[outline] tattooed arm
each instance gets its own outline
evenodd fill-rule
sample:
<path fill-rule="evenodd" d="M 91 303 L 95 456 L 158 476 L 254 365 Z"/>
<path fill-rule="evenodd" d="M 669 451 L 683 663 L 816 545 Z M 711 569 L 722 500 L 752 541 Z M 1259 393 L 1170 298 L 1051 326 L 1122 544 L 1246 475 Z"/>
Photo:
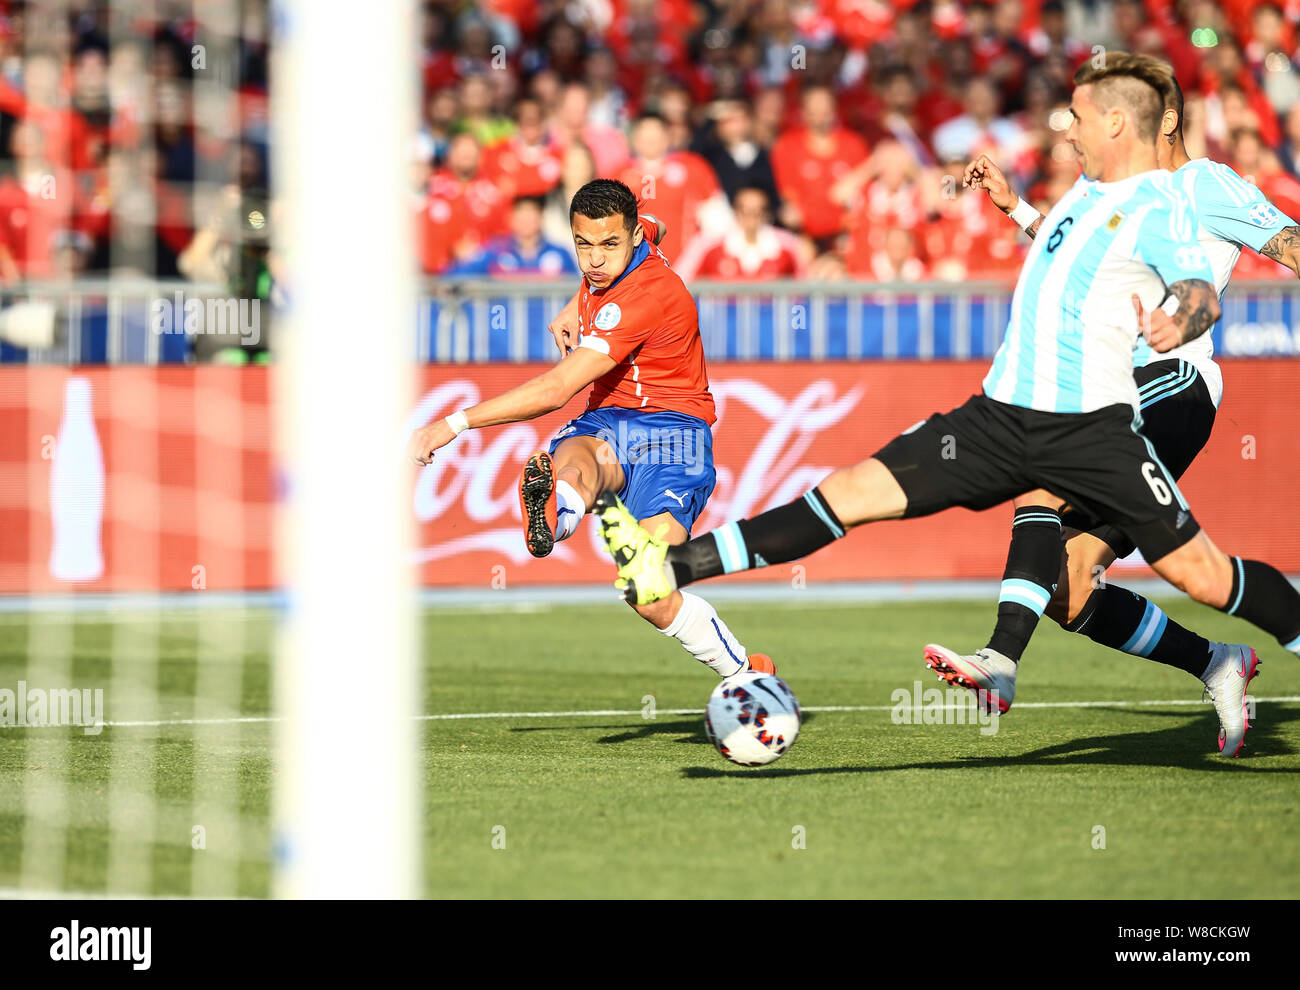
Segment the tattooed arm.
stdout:
<path fill-rule="evenodd" d="M 1025 229 L 1025 233 L 1032 239 L 1035 238 L 1043 222 L 1044 217 L 1040 215 L 1029 227 Z"/>
<path fill-rule="evenodd" d="M 1138 296 L 1133 294 L 1132 299 L 1141 332 L 1154 351 L 1163 353 L 1196 339 L 1208 331 L 1220 317 L 1221 309 L 1217 293 L 1210 282 L 1200 279 L 1187 279 L 1170 284 L 1168 296 L 1177 300 L 1177 308 L 1171 317 L 1163 305 L 1148 314 L 1144 310 Z"/>
<path fill-rule="evenodd" d="M 1288 267 L 1294 272 L 1300 275 L 1300 226 L 1292 225 L 1282 229 L 1261 248 L 1259 253 Z"/>

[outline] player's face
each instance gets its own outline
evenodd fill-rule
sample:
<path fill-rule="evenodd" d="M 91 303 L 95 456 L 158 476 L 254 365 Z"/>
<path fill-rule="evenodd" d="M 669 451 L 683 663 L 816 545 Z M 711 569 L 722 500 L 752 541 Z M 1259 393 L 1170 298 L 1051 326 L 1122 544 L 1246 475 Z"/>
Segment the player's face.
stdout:
<path fill-rule="evenodd" d="M 1072 121 L 1067 132 L 1067 138 L 1081 157 L 1083 173 L 1090 179 L 1098 179 L 1102 170 L 1101 150 L 1104 137 L 1103 128 L 1103 114 L 1090 98 L 1091 86 L 1085 85 L 1076 88 L 1072 96 L 1070 108 Z"/>
<path fill-rule="evenodd" d="M 602 289 L 613 283 L 626 269 L 636 248 L 642 239 L 639 226 L 629 234 L 621 214 L 595 219 L 576 213 L 572 220 L 572 230 L 580 268 L 592 289 Z"/>

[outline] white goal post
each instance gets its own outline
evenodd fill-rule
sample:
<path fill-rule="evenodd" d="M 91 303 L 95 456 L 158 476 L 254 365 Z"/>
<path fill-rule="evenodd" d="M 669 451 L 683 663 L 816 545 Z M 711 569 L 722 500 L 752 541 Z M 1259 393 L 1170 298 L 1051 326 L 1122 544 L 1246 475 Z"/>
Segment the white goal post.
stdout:
<path fill-rule="evenodd" d="M 274 9 L 272 185 L 283 214 L 271 220 L 280 235 L 274 246 L 286 264 L 287 309 L 278 325 L 275 401 L 283 511 L 277 522 L 287 603 L 275 674 L 275 703 L 280 722 L 274 797 L 275 894 L 282 897 L 395 898 L 418 896 L 422 888 L 417 770 L 418 685 L 410 544 L 409 469 L 401 459 L 412 384 L 411 347 L 415 317 L 413 222 L 408 190 L 416 108 L 418 30 L 412 0 L 363 5 L 317 0 L 278 0 Z"/>

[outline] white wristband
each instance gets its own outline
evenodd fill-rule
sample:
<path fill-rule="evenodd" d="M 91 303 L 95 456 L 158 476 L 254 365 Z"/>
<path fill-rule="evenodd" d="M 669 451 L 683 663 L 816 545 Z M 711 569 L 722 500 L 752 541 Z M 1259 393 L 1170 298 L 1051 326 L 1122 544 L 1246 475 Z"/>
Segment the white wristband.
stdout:
<path fill-rule="evenodd" d="M 1180 307 L 1180 299 L 1171 293 L 1162 303 L 1159 307 L 1171 318 L 1176 315 Z"/>
<path fill-rule="evenodd" d="M 446 417 L 445 421 L 455 436 L 459 436 L 463 432 L 469 428 L 467 416 L 464 410 L 460 410 Z"/>
<path fill-rule="evenodd" d="M 1019 225 L 1021 229 L 1027 231 L 1030 226 L 1042 216 L 1037 209 L 1021 197 L 1014 208 L 1008 213 L 1009 217 Z"/>

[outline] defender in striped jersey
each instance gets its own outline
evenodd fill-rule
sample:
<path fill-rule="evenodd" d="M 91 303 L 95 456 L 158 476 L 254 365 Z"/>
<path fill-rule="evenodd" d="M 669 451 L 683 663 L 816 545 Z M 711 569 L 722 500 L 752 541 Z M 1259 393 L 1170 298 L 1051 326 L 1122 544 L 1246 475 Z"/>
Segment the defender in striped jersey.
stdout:
<path fill-rule="evenodd" d="M 1220 315 L 1213 269 L 1197 239 L 1195 221 L 1171 174 L 1158 168 L 1156 148 L 1163 108 L 1158 81 L 1140 66 L 1109 66 L 1078 82 L 1072 98 L 1070 138 L 1081 152 L 1085 176 L 1045 218 L 1015 289 L 1010 326 L 981 393 L 950 413 L 932 415 L 859 464 L 835 471 L 803 498 L 674 547 L 639 528 L 610 492 L 598 504 L 605 540 L 619 567 L 618 586 L 631 601 L 653 601 L 692 581 L 804 557 L 863 523 L 930 514 L 955 505 L 982 510 L 1036 488 L 1048 490 L 1089 515 L 1115 525 L 1140 547 L 1156 572 L 1196 600 L 1252 621 L 1294 652 L 1300 652 L 1300 594 L 1269 564 L 1227 557 L 1199 527 L 1172 476 L 1138 428 L 1140 401 L 1131 356 L 1139 334 L 1160 354 L 1205 335 Z M 1256 662 L 1253 655 L 1239 657 L 1241 685 L 1248 681 Z"/>
<path fill-rule="evenodd" d="M 986 648 L 966 656 L 934 643 L 924 649 L 925 662 L 944 680 L 986 692 L 996 689 L 1003 705 L 1011 705 L 1018 663 L 1043 612 L 1068 631 L 1079 632 L 1101 644 L 1182 669 L 1205 682 L 1220 708 L 1220 749 L 1229 757 L 1239 752 L 1249 723 L 1234 697 L 1245 692 L 1239 660 L 1250 647 L 1210 641 L 1170 620 L 1157 605 L 1100 577 L 1112 562 L 1133 552 L 1135 544 L 1113 525 L 1100 524 L 1069 508 L 1057 515 L 1062 503 L 1043 490 L 1017 498 L 996 626 Z M 1183 94 L 1168 64 L 1149 56 L 1110 53 L 1106 65 L 1143 64 L 1160 82 L 1165 107 L 1157 150 L 1161 167 L 1173 173 L 1175 185 L 1190 203 L 1197 226 L 1197 237 L 1213 268 L 1215 287 L 1222 298 L 1243 246 L 1300 271 L 1300 226 L 1266 200 L 1260 191 L 1223 164 L 1188 156 L 1182 133 Z M 1180 478 L 1208 440 L 1223 391 L 1221 371 L 1214 361 L 1212 338 L 1209 334 L 1158 355 L 1141 339 L 1133 355 L 1144 433 L 1173 477 Z M 1021 201 L 996 165 L 984 155 L 967 167 L 966 185 L 985 189 L 994 205 L 1020 220 L 1031 238 L 1037 234 L 1043 218 Z"/>

